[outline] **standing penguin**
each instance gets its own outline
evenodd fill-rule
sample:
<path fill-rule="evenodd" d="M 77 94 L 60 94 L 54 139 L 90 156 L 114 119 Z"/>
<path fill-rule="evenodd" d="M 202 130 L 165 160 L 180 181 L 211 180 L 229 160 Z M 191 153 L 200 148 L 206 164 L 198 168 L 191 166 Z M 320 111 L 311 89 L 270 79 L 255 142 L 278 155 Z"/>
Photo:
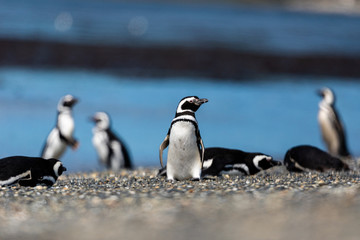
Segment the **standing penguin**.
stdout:
<path fill-rule="evenodd" d="M 93 136 L 92 141 L 95 148 L 98 154 L 100 161 L 109 169 L 116 171 L 120 170 L 122 168 L 127 168 L 132 169 L 132 164 L 128 152 L 125 146 L 121 140 L 114 134 L 110 127 L 110 119 L 108 115 L 104 112 L 97 112 L 91 119 L 95 122 L 95 126 L 93 129 Z"/>
<path fill-rule="evenodd" d="M 179 103 L 176 112 L 175 117 L 172 121 L 168 133 L 166 137 L 160 146 L 159 156 L 160 158 L 161 167 L 163 167 L 162 154 L 164 149 L 169 145 L 167 160 L 167 180 L 173 180 L 200 179 L 201 176 L 202 164 L 204 157 L 204 151 L 205 149 L 200 134 L 197 121 L 195 117 L 195 113 L 203 103 L 209 102 L 207 99 L 200 99 L 196 96 L 190 96 L 182 99 Z"/>
<path fill-rule="evenodd" d="M 345 133 L 343 125 L 341 122 L 334 105 L 335 103 L 335 96 L 332 90 L 328 88 L 324 88 L 320 90 L 319 89 L 318 93 L 322 98 L 319 104 L 318 120 L 320 127 L 323 139 L 325 143 L 330 154 L 340 157 L 351 157 L 347 147 Z"/>
<path fill-rule="evenodd" d="M 17 183 L 22 186 L 31 186 L 42 185 L 51 186 L 55 183 L 58 178 L 66 169 L 59 160 L 55 159 L 46 159 L 34 157 L 15 156 L 11 157 L 0 159 L 0 186 L 16 184 Z"/>
<path fill-rule="evenodd" d="M 45 145 L 42 151 L 41 156 L 46 159 L 53 158 L 60 159 L 65 151 L 67 146 L 71 146 L 74 151 L 78 148 L 79 144 L 77 140 L 73 138 L 73 134 L 75 126 L 73 117 L 72 116 L 72 107 L 77 103 L 78 99 L 77 99 L 71 95 L 67 95 L 62 97 L 59 102 L 57 108 L 58 112 L 57 121 L 55 128 L 49 134 Z"/>

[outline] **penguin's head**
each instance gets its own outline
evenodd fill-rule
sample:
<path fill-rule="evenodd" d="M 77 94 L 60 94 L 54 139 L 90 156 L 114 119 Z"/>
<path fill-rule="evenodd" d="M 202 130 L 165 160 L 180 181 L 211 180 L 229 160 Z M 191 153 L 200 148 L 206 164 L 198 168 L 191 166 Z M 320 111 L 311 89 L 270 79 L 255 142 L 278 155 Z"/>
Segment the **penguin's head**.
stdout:
<path fill-rule="evenodd" d="M 49 160 L 54 161 L 53 170 L 56 177 L 60 177 L 58 176 L 62 175 L 63 172 L 67 170 L 62 164 L 62 162 L 56 159 L 51 159 Z"/>
<path fill-rule="evenodd" d="M 263 170 L 265 170 L 271 168 L 275 166 L 280 166 L 283 164 L 279 161 L 274 161 L 272 157 L 267 155 L 257 155 L 253 160 L 255 165 L 256 165 L 262 169 Z"/>
<path fill-rule="evenodd" d="M 207 100 L 206 98 L 200 99 L 196 96 L 187 96 L 189 97 L 185 97 L 179 102 L 176 113 L 179 113 L 188 111 L 192 112 L 196 112 L 200 106 L 204 103 L 208 102 L 208 98 Z"/>
<path fill-rule="evenodd" d="M 104 112 L 97 112 L 91 117 L 91 121 L 95 122 L 96 126 L 101 129 L 104 130 L 108 129 L 110 126 L 110 118 L 108 114 Z"/>
<path fill-rule="evenodd" d="M 326 87 L 323 88 L 317 91 L 318 95 L 321 96 L 326 103 L 332 105 L 335 103 L 335 95 L 331 89 Z"/>
<path fill-rule="evenodd" d="M 65 96 L 61 98 L 58 104 L 58 111 L 61 112 L 67 109 L 71 109 L 78 101 L 78 99 L 73 96 L 68 94 L 68 95 Z"/>

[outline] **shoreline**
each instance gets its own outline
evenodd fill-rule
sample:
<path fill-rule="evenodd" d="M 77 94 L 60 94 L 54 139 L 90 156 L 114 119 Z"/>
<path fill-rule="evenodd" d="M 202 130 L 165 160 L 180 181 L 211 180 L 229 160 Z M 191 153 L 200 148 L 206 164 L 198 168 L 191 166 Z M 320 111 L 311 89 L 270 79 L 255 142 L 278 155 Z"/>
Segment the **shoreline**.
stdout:
<path fill-rule="evenodd" d="M 350 78 L 360 78 L 360 56 L 354 55 L 330 53 L 326 54 L 313 53 L 303 54 L 287 54 L 250 51 L 220 47 L 204 48 L 180 46 L 169 46 L 165 47 L 147 46 L 138 47 L 132 46 L 91 45 L 71 43 L 66 43 L 38 40 L 0 39 L 0 45 L 3 49 L 0 54 L 0 63 L 5 67 L 25 66 L 35 68 L 54 68 L 67 69 L 72 68 L 102 70 L 122 75 L 163 77 L 174 76 L 187 76 L 216 79 L 230 79 L 239 81 L 250 78 L 262 76 L 279 74 L 303 76 L 309 75 L 322 77 L 326 76 Z"/>
<path fill-rule="evenodd" d="M 0 231 L 2 239 L 15 239 L 20 237 L 24 239 L 115 239 L 121 238 L 178 239 L 187 239 L 196 237 L 198 239 L 236 239 L 240 236 L 247 239 L 304 239 L 302 238 L 352 239 L 360 233 L 357 225 L 360 214 L 360 172 L 309 173 L 291 174 L 281 167 L 277 167 L 271 170 L 251 176 L 228 175 L 195 182 L 189 181 L 168 182 L 163 178 L 156 177 L 157 169 L 148 168 L 116 173 L 98 172 L 63 175 L 52 188 L 39 187 L 31 188 L 21 188 L 17 186 L 0 188 L 1 202 L 0 214 L 1 222 Z"/>

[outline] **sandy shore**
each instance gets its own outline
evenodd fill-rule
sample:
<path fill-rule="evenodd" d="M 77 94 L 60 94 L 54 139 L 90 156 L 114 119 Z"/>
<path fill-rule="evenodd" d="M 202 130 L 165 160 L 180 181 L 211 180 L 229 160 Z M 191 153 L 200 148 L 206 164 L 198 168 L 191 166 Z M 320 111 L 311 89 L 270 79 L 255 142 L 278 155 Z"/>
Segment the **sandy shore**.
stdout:
<path fill-rule="evenodd" d="M 316 173 L 290 174 L 280 167 L 251 177 L 225 175 L 215 178 L 196 182 L 182 181 L 171 183 L 162 178 L 156 177 L 156 169 L 142 169 L 134 171 L 115 173 L 89 173 L 65 175 L 51 188 L 38 187 L 34 188 L 21 188 L 17 186 L 0 188 L 0 239 L 212 239 L 357 239 L 360 235 L 359 223 L 360 217 L 360 172 L 320 174 Z"/>

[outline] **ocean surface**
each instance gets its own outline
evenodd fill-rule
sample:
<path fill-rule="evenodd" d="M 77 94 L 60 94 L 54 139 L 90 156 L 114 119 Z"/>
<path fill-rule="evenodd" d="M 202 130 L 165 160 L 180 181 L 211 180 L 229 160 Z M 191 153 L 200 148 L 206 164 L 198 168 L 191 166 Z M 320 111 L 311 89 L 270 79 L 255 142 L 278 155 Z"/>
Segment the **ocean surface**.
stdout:
<path fill-rule="evenodd" d="M 39 156 L 47 135 L 54 126 L 57 113 L 56 107 L 59 99 L 66 94 L 72 94 L 80 99 L 73 112 L 76 128 L 74 136 L 81 142 L 78 151 L 68 149 L 62 160 L 71 172 L 103 169 L 98 163 L 97 156 L 91 141 L 93 124 L 88 118 L 98 111 L 106 111 L 111 115 L 114 130 L 126 143 L 136 166 L 159 166 L 158 152 L 159 146 L 165 137 L 179 100 L 185 96 L 196 95 L 202 98 L 208 98 L 209 102 L 203 105 L 196 114 L 203 139 L 206 147 L 218 146 L 267 153 L 281 161 L 287 149 L 300 144 L 310 144 L 324 149 L 317 121 L 318 103 L 320 99 L 316 94 L 316 90 L 324 86 L 332 87 L 337 96 L 337 107 L 346 129 L 350 151 L 356 156 L 360 156 L 360 100 L 360 83 L 357 79 L 323 78 L 284 76 L 273 76 L 240 82 L 224 81 L 220 82 L 209 79 L 187 78 L 146 78 L 124 77 L 105 72 L 74 70 L 15 68 L 4 68 L 0 69 L 0 146 L 0 157 L 15 155 Z"/>
<path fill-rule="evenodd" d="M 239 5 L 214 4 L 186 4 L 146 1 L 142 2 L 126 1 L 72 0 L 35 0 L 31 1 L 17 0 L 12 1 L 0 0 L 0 38 L 11 39 L 27 39 L 73 43 L 102 45 L 155 46 L 189 46 L 201 48 L 212 48 L 216 47 L 285 54 L 360 55 L 360 16 L 355 14 L 349 15 L 292 11 L 285 11 L 274 7 L 262 8 L 247 7 Z"/>

